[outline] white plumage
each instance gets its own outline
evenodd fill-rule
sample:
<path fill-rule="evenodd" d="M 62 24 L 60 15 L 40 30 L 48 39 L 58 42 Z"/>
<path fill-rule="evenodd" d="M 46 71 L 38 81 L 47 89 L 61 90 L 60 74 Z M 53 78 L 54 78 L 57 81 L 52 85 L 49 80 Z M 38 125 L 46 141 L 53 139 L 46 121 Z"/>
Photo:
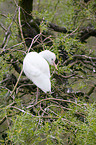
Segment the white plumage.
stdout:
<path fill-rule="evenodd" d="M 38 87 L 43 91 L 46 93 L 47 92 L 51 92 L 51 88 L 50 75 L 50 71 L 48 63 L 49 61 L 49 64 L 54 65 L 55 65 L 55 61 L 56 57 L 54 53 L 48 50 L 44 50 L 46 51 L 43 51 L 39 53 L 35 52 L 31 52 L 26 55 L 23 62 L 23 69 L 26 76 Z"/>

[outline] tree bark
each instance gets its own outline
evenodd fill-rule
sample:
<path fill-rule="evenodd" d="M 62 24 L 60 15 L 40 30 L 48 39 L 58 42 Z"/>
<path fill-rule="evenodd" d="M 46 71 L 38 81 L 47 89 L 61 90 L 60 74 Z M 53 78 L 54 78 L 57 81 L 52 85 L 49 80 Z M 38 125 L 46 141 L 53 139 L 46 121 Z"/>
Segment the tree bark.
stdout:
<path fill-rule="evenodd" d="M 32 40 L 29 38 L 34 38 L 36 35 L 40 33 L 39 27 L 35 20 L 33 18 L 31 13 L 33 9 L 33 0 L 21 0 L 19 1 L 19 5 L 21 8 L 21 12 L 20 10 L 21 16 L 20 14 L 21 20 L 21 21 L 23 33 L 27 47 L 28 45 L 29 47 Z"/>

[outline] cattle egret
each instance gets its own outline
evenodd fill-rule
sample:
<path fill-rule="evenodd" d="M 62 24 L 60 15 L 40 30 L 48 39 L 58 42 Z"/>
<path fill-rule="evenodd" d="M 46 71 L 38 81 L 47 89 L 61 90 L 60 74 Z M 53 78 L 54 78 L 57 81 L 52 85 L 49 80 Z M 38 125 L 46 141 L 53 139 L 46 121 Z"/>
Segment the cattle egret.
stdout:
<path fill-rule="evenodd" d="M 47 92 L 51 92 L 51 88 L 50 75 L 50 71 L 48 63 L 48 61 L 50 65 L 55 65 L 56 68 L 56 66 L 55 61 L 56 57 L 54 53 L 48 50 L 44 50 L 46 51 L 43 51 L 39 53 L 35 52 L 31 52 L 26 55 L 23 62 L 23 70 L 26 76 L 39 88 L 44 92 L 46 93 Z M 38 91 L 37 93 L 36 100 L 38 99 Z"/>

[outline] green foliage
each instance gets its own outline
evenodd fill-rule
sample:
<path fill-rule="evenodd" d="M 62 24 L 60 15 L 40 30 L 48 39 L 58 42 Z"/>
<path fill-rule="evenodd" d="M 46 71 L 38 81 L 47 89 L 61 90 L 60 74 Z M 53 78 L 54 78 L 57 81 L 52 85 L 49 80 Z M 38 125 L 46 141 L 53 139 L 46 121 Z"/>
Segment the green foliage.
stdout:
<path fill-rule="evenodd" d="M 37 145 L 66 145 L 64 144 L 73 145 L 96 145 L 96 107 L 93 103 L 96 95 L 95 91 L 89 96 L 87 96 L 90 88 L 95 86 L 96 90 L 96 80 L 93 78 L 96 78 L 95 61 L 90 59 L 90 57 L 96 57 L 95 44 L 93 48 L 92 44 L 95 43 L 91 41 L 91 45 L 83 43 L 81 43 L 79 39 L 81 26 L 85 28 L 91 24 L 96 29 L 96 13 L 95 0 L 91 1 L 87 4 L 82 0 L 76 1 L 78 0 L 59 0 L 61 1 L 55 0 L 38 0 L 34 2 L 32 16 L 36 18 L 42 19 L 40 26 L 40 32 L 45 34 L 48 30 L 48 23 L 50 22 L 60 26 L 65 27 L 69 32 L 71 29 L 71 33 L 65 33 L 67 34 L 55 32 L 50 29 L 51 35 L 45 38 L 52 42 L 51 46 L 44 42 L 41 35 L 37 46 L 33 45 L 30 51 L 40 51 L 41 48 L 50 50 L 55 53 L 58 60 L 58 70 L 55 70 L 53 66 L 50 67 L 52 88 L 52 93 L 51 95 L 40 92 L 40 96 L 37 104 L 34 104 L 36 96 L 36 87 L 30 82 L 27 83 L 27 80 L 24 75 L 22 75 L 16 88 L 13 94 L 15 98 L 15 100 L 8 99 L 16 83 L 17 82 L 13 83 L 9 76 L 13 73 L 16 77 L 17 80 L 20 74 L 14 70 L 13 64 L 17 64 L 18 67 L 22 68 L 22 63 L 27 50 L 24 46 L 22 41 L 18 39 L 18 27 L 17 18 L 12 22 L 12 21 L 14 14 L 9 12 L 4 18 L 1 14 L 0 18 L 6 30 L 4 30 L 1 26 L 0 31 L 0 44 L 1 46 L 5 37 L 5 33 L 10 25 L 12 23 L 10 30 L 10 37 L 5 48 L 6 52 L 2 53 L 4 51 L 2 47 L 1 53 L 0 64 L 0 82 L 1 80 L 0 89 L 0 122 L 2 127 L 4 131 L 2 131 L 0 126 L 0 132 L 4 132 L 8 133 L 6 141 L 2 140 L 0 135 L 0 142 L 8 144 L 8 139 L 12 144 L 30 145 L 28 144 Z M 65 61 L 62 55 L 62 51 L 66 51 L 68 59 Z M 90 97 L 91 101 L 86 104 L 85 97 Z M 72 93 L 67 93 L 66 89 L 72 87 Z M 82 92 L 81 97 L 75 92 Z M 27 108 L 32 103 L 32 110 Z M 74 58 L 73 55 L 82 56 L 80 57 Z M 12 83 L 11 90 L 9 87 L 11 82 Z M 2 122 L 5 117 L 6 121 Z M 14 56 L 11 59 L 10 55 Z M 54 75 L 58 75 L 55 78 Z M 33 117 L 32 114 L 36 114 Z"/>
<path fill-rule="evenodd" d="M 96 144 L 95 135 L 96 137 L 96 109 L 94 105 L 88 106 L 87 104 L 83 107 L 82 103 L 81 106 L 81 107 L 73 105 L 70 105 L 70 110 L 66 112 L 60 117 L 57 116 L 57 120 L 56 118 L 55 121 L 51 121 L 52 118 L 49 117 L 49 121 L 45 119 L 42 117 L 32 117 L 31 113 L 30 116 L 27 111 L 25 114 L 18 115 L 12 119 L 12 125 L 8 132 L 7 130 L 8 136 L 7 140 L 8 139 L 15 143 L 16 144 L 22 144 L 22 145 L 26 143 L 26 145 L 31 144 L 37 145 L 42 144 L 49 144 L 53 145 L 58 144 L 58 145 L 69 144 L 73 145 L 76 144 L 81 145 L 79 144 L 86 145 L 84 144 L 88 145 L 88 144 L 92 145 Z"/>
<path fill-rule="evenodd" d="M 74 7 L 72 7 L 72 1 L 68 0 L 66 1 L 60 0 L 62 1 L 58 1 L 52 0 L 54 1 L 49 0 L 45 1 L 45 0 L 40 1 L 40 2 L 37 0 L 37 4 L 39 4 L 39 6 L 37 7 L 36 3 L 34 3 L 34 7 L 37 8 L 35 7 L 39 8 L 34 10 L 34 12 L 33 10 L 34 16 L 44 19 L 45 21 L 55 23 L 61 26 L 64 26 L 68 28 L 72 29 L 73 22 L 72 19 L 74 12 Z"/>
<path fill-rule="evenodd" d="M 84 144 L 88 145 L 88 144 L 92 145 L 96 144 L 96 138 L 95 140 L 96 134 L 96 108 L 92 107 L 94 106 L 92 104 L 88 109 L 88 114 L 85 120 L 85 122 L 80 124 L 78 129 L 77 132 L 76 139 L 76 143 L 79 144 L 86 145 Z"/>

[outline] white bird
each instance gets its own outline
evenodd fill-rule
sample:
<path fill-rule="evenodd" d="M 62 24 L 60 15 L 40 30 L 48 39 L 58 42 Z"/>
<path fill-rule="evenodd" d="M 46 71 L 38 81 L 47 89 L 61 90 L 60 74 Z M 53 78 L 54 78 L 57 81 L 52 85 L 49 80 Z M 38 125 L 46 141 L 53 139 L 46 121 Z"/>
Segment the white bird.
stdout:
<path fill-rule="evenodd" d="M 56 57 L 54 53 L 48 50 L 44 50 L 46 51 L 43 51 L 39 53 L 35 52 L 31 52 L 26 55 L 23 62 L 23 70 L 26 76 L 38 87 L 43 91 L 46 93 L 47 92 L 51 92 L 51 88 L 50 75 L 50 71 L 48 63 L 49 61 L 49 64 L 54 65 L 56 67 L 55 61 Z M 37 95 L 37 100 L 38 98 L 38 93 Z"/>

